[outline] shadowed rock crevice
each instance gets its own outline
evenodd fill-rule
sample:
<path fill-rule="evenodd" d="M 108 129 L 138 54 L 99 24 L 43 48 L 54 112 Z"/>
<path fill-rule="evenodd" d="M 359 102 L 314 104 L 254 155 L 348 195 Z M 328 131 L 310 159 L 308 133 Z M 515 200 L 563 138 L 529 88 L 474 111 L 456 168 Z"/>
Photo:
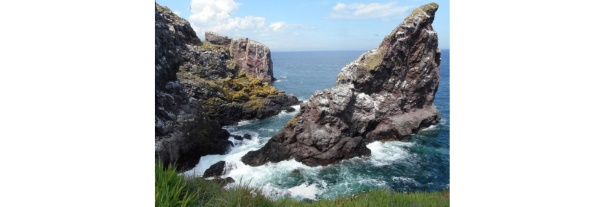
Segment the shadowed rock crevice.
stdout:
<path fill-rule="evenodd" d="M 437 33 L 433 31 L 431 25 L 438 7 L 434 2 L 417 8 L 383 40 L 379 46 L 363 54 L 356 60 L 346 65 L 341 71 L 333 88 L 315 92 L 301 107 L 300 112 L 277 134 L 261 149 L 247 153 L 242 159 L 245 164 L 256 166 L 269 162 L 278 162 L 283 160 L 294 159 L 306 165 L 312 166 L 332 164 L 348 158 L 371 155 L 371 151 L 365 145 L 376 140 L 408 140 L 411 134 L 431 125 L 436 124 L 442 117 L 433 103 L 440 79 L 439 74 L 440 54 Z"/>

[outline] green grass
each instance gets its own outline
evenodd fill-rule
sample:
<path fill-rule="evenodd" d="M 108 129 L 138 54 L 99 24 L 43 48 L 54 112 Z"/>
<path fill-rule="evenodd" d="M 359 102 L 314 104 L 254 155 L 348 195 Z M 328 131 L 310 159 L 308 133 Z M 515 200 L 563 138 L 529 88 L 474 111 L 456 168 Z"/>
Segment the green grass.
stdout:
<path fill-rule="evenodd" d="M 192 206 L 193 201 L 196 197 L 185 189 L 186 185 L 185 179 L 176 172 L 176 166 L 170 165 L 165 168 L 161 162 L 156 161 L 155 168 L 155 206 L 161 207 L 176 206 Z"/>
<path fill-rule="evenodd" d="M 174 166 L 169 166 L 164 170 L 162 164 L 156 161 L 156 206 L 294 206 L 396 206 L 449 206 L 449 190 L 445 190 L 437 192 L 412 192 L 408 194 L 404 193 L 391 191 L 387 189 L 374 189 L 368 192 L 360 192 L 350 195 L 340 196 L 334 199 L 320 199 L 313 202 L 299 201 L 288 198 L 285 194 L 274 200 L 268 199 L 269 195 L 263 196 L 260 186 L 252 186 L 249 181 L 238 180 L 235 186 L 228 189 L 223 188 L 225 184 L 208 181 L 203 179 L 178 176 Z M 255 192 L 255 196 L 250 192 Z"/>

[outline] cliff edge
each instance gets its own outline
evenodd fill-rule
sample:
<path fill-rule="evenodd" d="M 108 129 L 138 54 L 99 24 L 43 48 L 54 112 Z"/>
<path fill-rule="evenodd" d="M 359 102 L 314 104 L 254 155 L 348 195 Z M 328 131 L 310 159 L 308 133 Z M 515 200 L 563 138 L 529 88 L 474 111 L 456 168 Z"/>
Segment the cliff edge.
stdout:
<path fill-rule="evenodd" d="M 239 68 L 244 71 L 248 75 L 260 79 L 264 82 L 271 82 L 276 80 L 273 75 L 273 63 L 271 57 L 271 53 L 269 48 L 263 44 L 247 38 L 232 39 L 227 36 L 208 31 L 205 34 L 206 41 L 216 45 L 220 45 L 229 48 Z"/>
<path fill-rule="evenodd" d="M 410 135 L 425 127 L 435 124 L 442 118 L 433 102 L 439 83 L 440 50 L 438 48 L 438 37 L 431 25 L 438 7 L 434 2 L 417 8 L 383 40 L 379 46 L 365 53 L 342 69 L 333 88 L 315 92 L 308 101 L 301 105 L 301 109 L 278 134 L 274 135 L 263 148 L 248 153 L 241 158 L 245 164 L 256 166 L 269 162 L 278 162 L 283 160 L 294 159 L 306 165 L 312 166 L 332 164 L 344 159 L 372 154 L 366 145 L 376 140 L 408 140 Z"/>

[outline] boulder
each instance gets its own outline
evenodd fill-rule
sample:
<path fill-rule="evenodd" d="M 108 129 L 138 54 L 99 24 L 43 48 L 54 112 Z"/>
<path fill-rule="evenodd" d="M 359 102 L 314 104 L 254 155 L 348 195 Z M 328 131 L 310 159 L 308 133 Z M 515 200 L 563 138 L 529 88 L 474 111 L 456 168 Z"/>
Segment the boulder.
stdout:
<path fill-rule="evenodd" d="M 212 165 L 204 172 L 203 177 L 208 177 L 221 176 L 227 173 L 226 170 L 226 162 L 224 161 L 220 161 Z"/>
<path fill-rule="evenodd" d="M 250 138 L 252 138 L 250 134 L 244 134 L 243 138 L 250 140 L 252 139 Z"/>

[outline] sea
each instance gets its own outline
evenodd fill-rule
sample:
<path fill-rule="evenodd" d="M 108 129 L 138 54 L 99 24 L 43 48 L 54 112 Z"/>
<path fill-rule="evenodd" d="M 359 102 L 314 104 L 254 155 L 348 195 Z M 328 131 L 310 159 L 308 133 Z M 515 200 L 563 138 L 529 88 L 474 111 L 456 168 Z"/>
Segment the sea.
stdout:
<path fill-rule="evenodd" d="M 278 163 L 269 163 L 256 167 L 245 165 L 240 160 L 248 151 L 261 149 L 272 136 L 280 131 L 295 114 L 299 112 L 300 106 L 294 106 L 295 111 L 288 113 L 284 111 L 277 115 L 266 119 L 241 121 L 236 125 L 223 127 L 233 135 L 251 134 L 252 139 L 240 141 L 229 138 L 235 145 L 227 154 L 202 156 L 196 167 L 183 173 L 190 176 L 201 176 L 212 164 L 224 160 L 232 169 L 225 177 L 232 177 L 237 183 L 243 182 L 262 188 L 266 193 L 273 190 L 284 192 L 290 191 L 292 197 L 300 200 L 309 199 L 314 200 L 335 197 L 378 188 L 387 188 L 394 191 L 403 192 L 426 191 L 430 192 L 449 189 L 450 177 L 450 68 L 450 50 L 441 50 L 440 82 L 434 103 L 443 116 L 439 123 L 412 135 L 407 142 L 398 141 L 372 142 L 367 146 L 371 151 L 371 156 L 344 160 L 339 163 L 326 166 L 308 167 L 294 160 L 282 161 Z M 318 90 L 333 88 L 337 75 L 344 66 L 357 58 L 366 51 L 316 51 L 314 52 L 272 52 L 274 77 L 278 80 L 270 84 L 278 89 L 294 95 L 301 101 L 305 101 Z M 236 185 L 228 184 L 226 188 Z"/>

